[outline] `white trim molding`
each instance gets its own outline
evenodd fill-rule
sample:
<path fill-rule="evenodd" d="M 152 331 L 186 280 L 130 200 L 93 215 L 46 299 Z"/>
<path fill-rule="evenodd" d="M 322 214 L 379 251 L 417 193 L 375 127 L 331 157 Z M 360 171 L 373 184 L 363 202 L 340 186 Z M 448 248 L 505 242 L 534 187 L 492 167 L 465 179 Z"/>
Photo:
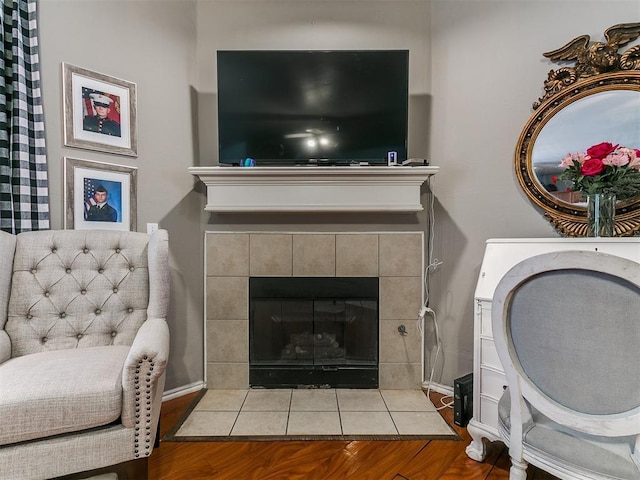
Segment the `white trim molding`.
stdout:
<path fill-rule="evenodd" d="M 425 390 L 429 389 L 431 391 L 436 392 L 442 394 L 446 396 L 454 396 L 454 391 L 453 387 L 435 382 L 430 382 L 426 381 L 422 383 L 422 388 Z"/>
<path fill-rule="evenodd" d="M 231 212 L 415 212 L 424 210 L 421 201 L 421 186 L 429 177 L 439 172 L 439 167 L 431 166 L 410 167 L 406 166 L 387 167 L 383 166 L 271 167 L 239 167 L 212 166 L 208 167 L 191 167 L 187 170 L 207 185 L 207 202 L 204 210 L 218 213 Z"/>
<path fill-rule="evenodd" d="M 193 383 L 172 389 L 164 392 L 162 401 L 164 402 L 170 400 L 192 393 L 199 391 L 207 387 L 205 381 L 199 381 Z"/>

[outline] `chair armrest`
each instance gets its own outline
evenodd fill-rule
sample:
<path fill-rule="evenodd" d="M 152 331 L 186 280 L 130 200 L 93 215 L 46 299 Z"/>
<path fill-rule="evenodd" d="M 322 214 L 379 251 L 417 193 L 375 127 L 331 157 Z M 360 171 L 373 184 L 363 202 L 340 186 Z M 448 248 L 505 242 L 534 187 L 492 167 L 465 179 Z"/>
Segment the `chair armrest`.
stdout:
<path fill-rule="evenodd" d="M 152 419 L 156 422 L 159 415 L 159 409 L 155 411 L 154 406 L 157 395 L 158 379 L 164 374 L 167 364 L 169 352 L 169 328 L 164 318 L 148 318 L 139 329 L 130 350 L 124 366 L 122 379 L 123 391 L 122 422 L 125 427 L 130 428 L 141 425 L 141 421 L 148 422 Z"/>
<path fill-rule="evenodd" d="M 10 339 L 8 335 L 4 330 L 0 330 L 0 364 L 6 361 L 10 358 L 11 354 L 11 343 Z"/>

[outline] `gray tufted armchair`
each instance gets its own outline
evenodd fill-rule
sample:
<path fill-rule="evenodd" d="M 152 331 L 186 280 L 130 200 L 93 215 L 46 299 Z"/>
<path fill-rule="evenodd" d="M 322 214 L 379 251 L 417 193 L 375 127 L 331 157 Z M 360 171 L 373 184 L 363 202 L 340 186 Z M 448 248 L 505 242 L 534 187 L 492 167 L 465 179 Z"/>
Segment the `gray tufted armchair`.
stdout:
<path fill-rule="evenodd" d="M 169 292 L 168 234 L 162 229 L 151 235 L 134 232 L 64 230 L 20 233 L 17 237 L 0 231 L 0 480 L 48 479 L 82 472 L 101 473 L 116 470 L 120 480 L 146 478 L 146 461 L 153 448 L 158 424 L 169 346 L 169 332 L 166 321 Z M 91 474 L 84 473 L 76 478 L 85 478 Z"/>

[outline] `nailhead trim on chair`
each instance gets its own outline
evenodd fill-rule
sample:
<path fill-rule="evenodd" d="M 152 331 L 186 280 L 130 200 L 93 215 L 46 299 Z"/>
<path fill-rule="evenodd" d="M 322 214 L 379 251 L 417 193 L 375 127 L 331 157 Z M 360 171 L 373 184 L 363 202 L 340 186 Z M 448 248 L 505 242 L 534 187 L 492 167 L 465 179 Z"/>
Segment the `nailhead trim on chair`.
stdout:
<path fill-rule="evenodd" d="M 151 378 L 155 363 L 145 355 L 142 359 L 138 361 L 138 365 L 136 369 L 134 378 L 136 407 L 135 412 L 135 430 L 134 453 L 136 458 L 150 456 L 153 444 L 152 431 L 152 424 L 151 420 L 152 416 L 151 410 L 152 406 L 151 385 Z M 144 408 L 144 432 L 141 432 L 142 401 L 143 389 L 146 397 L 146 402 Z M 140 376 L 142 370 L 145 366 L 145 362 L 148 365 L 143 387 Z M 141 434 L 145 440 L 140 440 Z"/>
<path fill-rule="evenodd" d="M 147 461 L 157 440 L 158 418 L 153 406 L 159 410 L 165 377 L 164 373 L 169 336 L 165 320 L 169 289 L 167 235 L 163 230 L 153 237 L 136 232 L 64 231 L 25 232 L 15 239 L 3 238 L 1 253 L 9 269 L 6 273 L 5 314 L 0 332 L 10 340 L 10 358 L 28 365 L 38 362 L 16 357 L 41 354 L 54 360 L 46 363 L 52 365 L 66 356 L 51 351 L 73 349 L 78 359 L 74 368 L 100 373 L 110 364 L 120 367 L 111 376 L 121 378 L 107 395 L 94 399 L 100 379 L 98 374 L 95 390 L 88 381 L 86 399 L 77 395 L 78 414 L 75 424 L 51 425 L 51 431 L 39 432 L 44 438 L 17 438 L 21 443 L 11 444 L 0 457 L 0 478 L 15 479 L 28 475 L 46 478 L 62 475 L 80 479 L 93 474 L 116 471 L 120 478 L 147 478 Z M 33 390 L 35 399 L 44 405 L 35 415 L 23 410 L 20 397 L 10 399 L 18 415 L 9 415 L 9 427 L 25 425 L 39 427 L 41 417 L 53 418 L 64 414 L 58 407 L 56 398 L 48 399 L 44 388 Z M 86 427 L 89 441 L 101 451 L 83 456 L 71 428 Z M 30 470 L 24 469 L 33 448 L 54 454 Z M 93 468 L 84 473 L 68 475 L 68 469 Z M 126 466 L 102 466 L 126 459 Z M 8 372 L 20 383 L 19 372 L 15 369 Z M 103 428 L 91 426 L 103 420 L 109 423 Z M 90 359 L 86 368 L 80 362 L 86 358 Z M 131 468 L 134 464 L 145 465 L 144 469 Z M 48 382 L 33 382 L 39 386 Z"/>

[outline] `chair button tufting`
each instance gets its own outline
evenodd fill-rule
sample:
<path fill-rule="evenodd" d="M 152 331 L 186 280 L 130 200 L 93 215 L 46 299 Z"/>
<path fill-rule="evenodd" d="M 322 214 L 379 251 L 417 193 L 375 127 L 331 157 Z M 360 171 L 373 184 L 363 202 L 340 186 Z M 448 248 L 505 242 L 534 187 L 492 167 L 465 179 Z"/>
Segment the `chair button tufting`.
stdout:
<path fill-rule="evenodd" d="M 67 274 L 70 274 L 71 273 L 71 269 L 69 268 L 67 268 L 66 271 Z"/>
<path fill-rule="evenodd" d="M 133 266 L 130 266 L 129 270 L 133 272 L 135 269 L 136 268 L 132 265 Z"/>
<path fill-rule="evenodd" d="M 89 252 L 88 247 L 87 249 L 86 247 L 82 249 L 83 253 L 87 254 Z"/>
<path fill-rule="evenodd" d="M 58 250 L 54 247 L 55 248 L 52 248 L 51 252 L 55 254 L 57 251 Z"/>
<path fill-rule="evenodd" d="M 135 310 L 131 307 L 130 307 L 126 310 L 130 313 L 131 313 Z"/>
<path fill-rule="evenodd" d="M 102 268 L 98 270 L 98 273 L 102 274 L 103 272 L 104 274 L 104 268 L 103 270 Z"/>
<path fill-rule="evenodd" d="M 35 268 L 31 270 L 31 273 L 34 274 L 38 271 L 36 270 Z"/>
<path fill-rule="evenodd" d="M 83 289 L 79 292 L 83 295 L 85 295 L 87 293 L 86 290 L 87 289 Z"/>
<path fill-rule="evenodd" d="M 48 338 L 45 336 L 46 337 L 42 337 L 42 339 L 41 339 L 43 343 L 47 342 Z"/>
<path fill-rule="evenodd" d="M 78 334 L 77 337 L 79 339 L 80 339 L 84 336 L 82 334 Z"/>
<path fill-rule="evenodd" d="M 116 253 L 120 253 L 121 249 L 120 251 L 120 248 L 116 248 L 115 251 Z"/>
<path fill-rule="evenodd" d="M 117 293 L 118 292 L 118 288 L 116 287 L 114 287 L 113 290 L 114 293 Z"/>
<path fill-rule="evenodd" d="M 49 297 L 50 296 L 50 292 L 49 291 L 45 291 L 44 294 L 45 297 Z"/>
<path fill-rule="evenodd" d="M 100 309 L 96 309 L 95 312 L 95 314 L 100 314 L 101 312 L 101 310 Z"/>
<path fill-rule="evenodd" d="M 114 337 L 118 334 L 116 333 L 118 332 L 114 331 L 112 333 L 111 331 L 111 336 Z"/>
<path fill-rule="evenodd" d="M 27 314 L 26 316 L 27 320 L 28 318 L 29 320 L 33 318 L 34 317 L 30 314 Z"/>
<path fill-rule="evenodd" d="M 61 312 L 60 314 L 60 318 L 64 318 L 66 317 L 66 313 L 65 312 Z"/>

